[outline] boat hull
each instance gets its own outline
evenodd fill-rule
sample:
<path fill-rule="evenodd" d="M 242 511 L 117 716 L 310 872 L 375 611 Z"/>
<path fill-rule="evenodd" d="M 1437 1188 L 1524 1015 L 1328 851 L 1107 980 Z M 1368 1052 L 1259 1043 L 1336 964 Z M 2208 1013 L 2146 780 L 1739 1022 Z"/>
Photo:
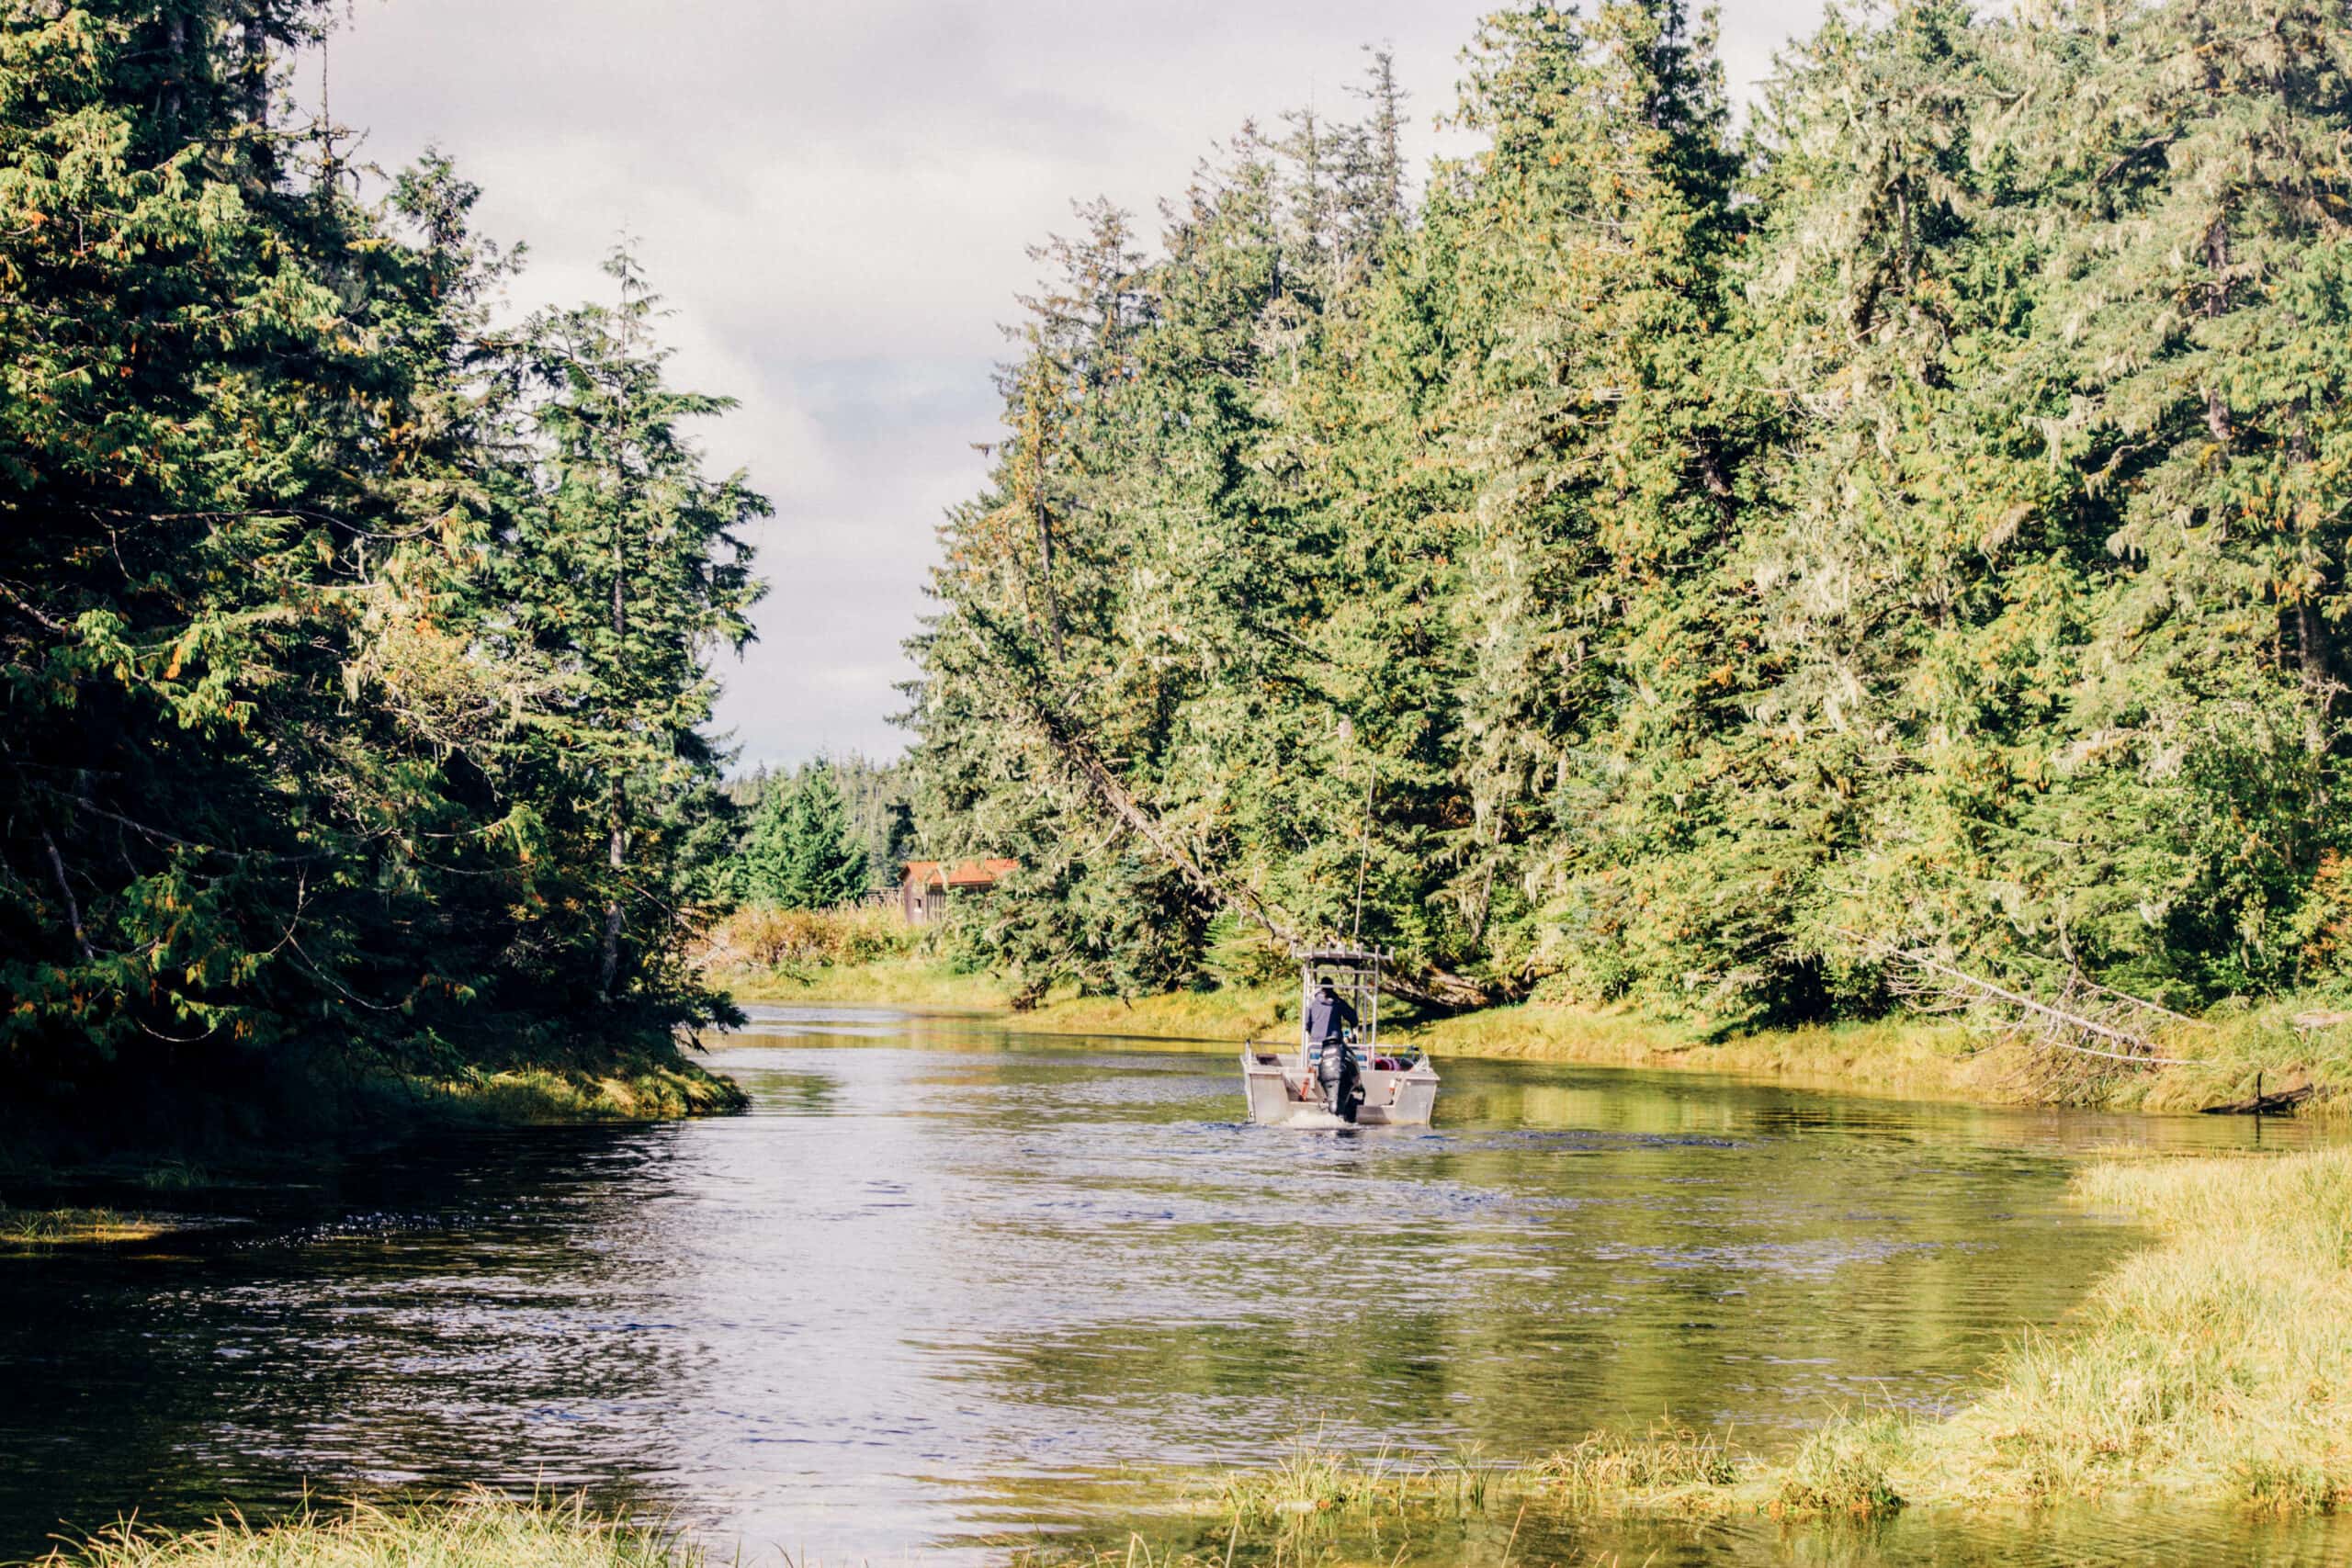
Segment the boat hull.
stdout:
<path fill-rule="evenodd" d="M 1246 1049 L 1240 1055 L 1251 1122 L 1261 1125 L 1336 1128 L 1350 1125 L 1325 1108 L 1318 1086 L 1312 1083 L 1303 1066 L 1270 1053 Z M 1354 1126 L 1427 1125 L 1431 1122 L 1439 1078 L 1425 1058 L 1406 1070 L 1374 1068 L 1363 1073 L 1365 1096 Z"/>

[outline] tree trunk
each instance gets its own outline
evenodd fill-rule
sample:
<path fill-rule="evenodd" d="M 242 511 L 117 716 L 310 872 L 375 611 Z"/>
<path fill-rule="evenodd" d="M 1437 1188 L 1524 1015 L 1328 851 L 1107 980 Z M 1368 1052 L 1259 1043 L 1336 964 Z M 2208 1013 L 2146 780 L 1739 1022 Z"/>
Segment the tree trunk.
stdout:
<path fill-rule="evenodd" d="M 175 139 L 180 134 L 185 112 L 185 83 L 187 75 L 187 23 L 184 16 L 174 12 L 165 20 L 166 49 L 171 62 L 161 105 L 166 136 Z"/>
<path fill-rule="evenodd" d="M 1035 506 L 1035 521 L 1041 549 L 1041 570 L 1051 644 L 1057 663 L 1066 662 L 1062 617 L 1055 580 L 1055 548 L 1049 512 L 1040 492 Z"/>
<path fill-rule="evenodd" d="M 2308 705 L 2306 747 L 2315 756 L 2331 750 L 2335 745 L 2334 705 L 2344 686 L 2335 675 L 2329 636 L 2323 615 L 2307 595 L 2296 606 L 2299 673 Z"/>
<path fill-rule="evenodd" d="M 606 901 L 599 974 L 598 996 L 600 1003 L 610 1004 L 618 970 L 624 916 L 618 884 L 627 864 L 628 828 L 628 802 L 625 781 L 616 760 L 610 792 L 609 809 L 608 865 L 616 884 Z M 623 504 L 616 509 L 613 526 L 613 580 L 609 622 L 615 644 L 614 664 L 616 671 L 626 659 L 627 616 L 625 530 L 628 511 L 624 489 Z"/>
<path fill-rule="evenodd" d="M 600 1002 L 610 1003 L 617 974 L 624 921 L 623 907 L 616 888 L 606 900 L 600 964 L 598 995 Z M 611 827 L 608 847 L 608 863 L 616 882 L 627 863 L 626 793 L 623 782 L 616 777 L 612 785 Z"/>
<path fill-rule="evenodd" d="M 247 104 L 247 118 L 258 129 L 266 130 L 269 117 L 269 55 L 266 0 L 258 0 L 243 22 L 243 67 Z"/>

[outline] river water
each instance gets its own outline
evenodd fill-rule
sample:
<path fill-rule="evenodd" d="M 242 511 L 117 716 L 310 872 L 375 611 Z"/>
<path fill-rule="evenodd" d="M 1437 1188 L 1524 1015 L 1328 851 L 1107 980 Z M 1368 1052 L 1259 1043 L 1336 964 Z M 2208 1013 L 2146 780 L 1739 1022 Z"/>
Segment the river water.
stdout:
<path fill-rule="evenodd" d="M 1224 1529 L 1149 1507 L 1128 1468 L 1267 1463 L 1297 1441 L 1419 1461 L 1538 1456 L 1601 1426 L 1732 1425 L 1742 1447 L 1773 1450 L 1838 1407 L 1950 1408 L 2018 1325 L 2054 1324 L 2137 1235 L 2063 1198 L 2069 1171 L 2088 1152 L 2124 1144 L 2233 1148 L 2312 1135 L 2290 1122 L 1994 1111 L 1823 1095 L 1696 1075 L 1446 1060 L 1436 1127 L 1314 1134 L 1245 1125 L 1234 1059 L 1128 1042 L 1055 1040 L 880 1011 L 767 1009 L 712 1060 L 752 1093 L 750 1115 L 681 1124 L 489 1134 L 355 1169 L 238 1229 L 145 1252 L 0 1258 L 0 1559 L 28 1555 L 58 1528 L 197 1517 L 228 1499 L 264 1514 L 302 1494 L 541 1483 L 692 1526 L 727 1551 L 797 1562 L 989 1561 L 1045 1534 L 1222 1551 Z M 1481 1516 L 1409 1543 L 1404 1562 L 2341 1562 L 2352 1534 L 2325 1522 L 2260 1528 L 2231 1516 L 2102 1513 L 1984 1521 L 1915 1513 L 1863 1533 L 1736 1525 L 1649 1527 Z"/>

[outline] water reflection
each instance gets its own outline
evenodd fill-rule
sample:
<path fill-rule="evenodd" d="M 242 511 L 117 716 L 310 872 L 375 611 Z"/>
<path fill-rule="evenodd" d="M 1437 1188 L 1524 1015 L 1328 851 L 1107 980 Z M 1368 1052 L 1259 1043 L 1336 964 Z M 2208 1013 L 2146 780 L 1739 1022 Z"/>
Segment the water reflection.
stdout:
<path fill-rule="evenodd" d="M 1299 1433 L 1392 1453 L 1531 1455 L 1606 1422 L 1733 1423 L 1752 1446 L 1784 1443 L 1829 1407 L 1862 1401 L 1938 1409 L 1963 1396 L 1985 1355 L 2014 1325 L 2056 1319 L 2131 1235 L 2060 1200 L 2071 1158 L 2116 1141 L 2245 1145 L 2247 1122 L 2120 1119 L 1848 1100 L 1685 1076 L 1451 1061 L 1437 1128 L 1312 1135 L 1245 1125 L 1229 1056 L 1025 1039 L 950 1020 L 774 1011 L 718 1058 L 755 1097 L 752 1115 L 692 1125 L 483 1137 L 353 1174 L 250 1235 L 165 1256 L 9 1260 L 0 1288 L 0 1555 L 30 1551 L 60 1518 L 184 1517 L 228 1496 L 264 1507 L 315 1487 L 549 1482 L 703 1525 L 748 1547 L 861 1561 L 1012 1527 L 1130 1528 L 1091 1479 L 1123 1463 L 1253 1462 Z M 1823 1538 L 1756 1529 L 1589 1527 L 1531 1520 L 1515 1560 L 1812 1561 Z M 1922 1517 L 1835 1548 L 1851 1561 L 1942 1561 L 1974 1528 Z M 1430 1560 L 1500 1559 L 1496 1520 L 1470 1519 Z M 2037 1525 L 2054 1553 L 2111 1539 Z M 2266 1540 L 2230 1522 L 2239 1558 Z M 1158 1522 L 1154 1538 L 1181 1545 L 1191 1527 Z"/>

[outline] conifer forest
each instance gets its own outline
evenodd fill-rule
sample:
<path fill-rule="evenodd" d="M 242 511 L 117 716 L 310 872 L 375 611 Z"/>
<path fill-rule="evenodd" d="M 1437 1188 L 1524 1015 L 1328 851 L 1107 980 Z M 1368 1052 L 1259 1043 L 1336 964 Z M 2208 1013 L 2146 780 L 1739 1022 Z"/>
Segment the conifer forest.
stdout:
<path fill-rule="evenodd" d="M 1734 118 L 1708 17 L 1671 0 L 1499 10 L 1470 39 L 1452 124 L 1476 149 L 1422 170 L 1404 151 L 1412 112 L 1377 53 L 1350 104 L 1247 128 L 1151 220 L 1096 204 L 1035 253 L 1045 277 L 1018 317 L 990 483 L 947 522 L 912 704 L 924 832 L 944 850 L 1016 853 L 1026 867 L 972 939 L 1011 971 L 1120 994 L 1190 985 L 1222 946 L 1331 931 L 1396 948 L 1429 1000 L 1621 1000 L 1719 1028 L 1877 1014 L 1894 1006 L 1889 954 L 1923 952 L 2024 994 L 2100 985 L 2177 1009 L 2344 985 L 2352 944 L 2344 784 L 2352 341 L 2352 28 L 2341 6 L 2284 0 L 1835 7 Z"/>
<path fill-rule="evenodd" d="M 9 723 L 0 739 L 0 1030 L 12 1091 L 39 1097 L 363 1060 L 427 1074 L 634 1047 L 733 1016 L 691 957 L 703 927 L 739 897 L 857 897 L 910 854 L 1010 856 L 1023 868 L 954 934 L 966 959 L 1044 988 L 1125 996 L 1182 988 L 1324 934 L 1396 949 L 1404 993 L 1448 1010 L 1528 998 L 1629 1005 L 1721 1029 L 1879 1014 L 1901 1006 L 1890 955 L 1926 951 L 2029 994 L 2090 983 L 2177 1009 L 2342 986 L 2352 964 L 2352 848 L 2334 801 L 2345 759 L 2352 89 L 2341 8 L 2290 0 L 1833 9 L 1735 117 L 1708 17 L 1672 0 L 1499 9 L 1466 42 L 1457 103 L 1415 106 L 1380 50 L 1342 100 L 1244 127 L 1149 219 L 1093 200 L 1035 252 L 1043 281 L 1017 303 L 988 486 L 946 518 L 908 695 L 912 815 L 860 798 L 854 853 L 837 786 L 726 793 L 714 661 L 752 636 L 751 479 L 710 469 L 693 428 L 729 405 L 671 384 L 656 288 L 622 247 L 601 298 L 509 321 L 492 303 L 522 258 L 472 231 L 476 188 L 443 156 L 373 178 L 282 85 L 283 62 L 335 20 L 305 0 L 18 0 L 0 31 L 1 627 Z M 1434 108 L 1459 151 L 1430 163 L 1414 142 Z"/>

